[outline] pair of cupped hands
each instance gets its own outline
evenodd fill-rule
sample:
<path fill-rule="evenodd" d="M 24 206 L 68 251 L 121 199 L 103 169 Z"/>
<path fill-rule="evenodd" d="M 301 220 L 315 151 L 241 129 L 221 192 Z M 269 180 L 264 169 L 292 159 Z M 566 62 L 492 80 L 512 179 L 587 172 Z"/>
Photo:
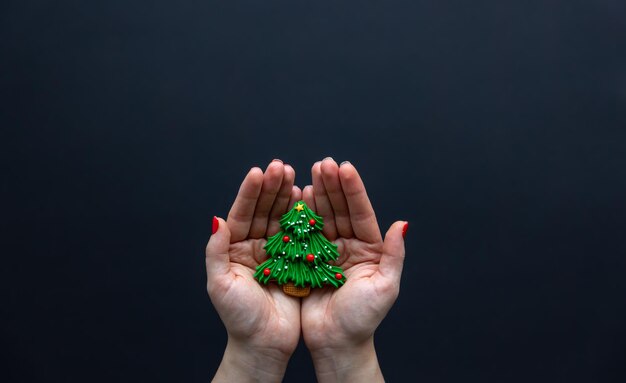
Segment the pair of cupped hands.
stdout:
<path fill-rule="evenodd" d="M 302 189 L 295 185 L 295 170 L 280 160 L 273 160 L 264 171 L 257 167 L 252 168 L 245 177 L 226 220 L 215 216 L 213 223 L 213 233 L 206 248 L 207 289 L 211 300 L 227 330 L 228 342 L 214 381 L 280 381 L 301 334 L 312 356 L 318 381 L 359 381 L 383 380 L 374 350 L 373 333 L 397 298 L 404 257 L 404 236 L 409 224 L 405 221 L 398 221 L 391 225 L 383 239 L 363 182 L 355 167 L 349 162 L 338 164 L 330 157 L 312 165 L 312 184 Z M 266 238 L 280 231 L 279 218 L 301 199 L 324 219 L 323 235 L 338 246 L 339 258 L 334 262 L 344 270 L 347 283 L 339 288 L 328 287 L 312 289 L 310 296 L 301 299 L 286 295 L 277 284 L 261 285 L 253 276 L 257 266 L 268 258 L 264 250 Z"/>

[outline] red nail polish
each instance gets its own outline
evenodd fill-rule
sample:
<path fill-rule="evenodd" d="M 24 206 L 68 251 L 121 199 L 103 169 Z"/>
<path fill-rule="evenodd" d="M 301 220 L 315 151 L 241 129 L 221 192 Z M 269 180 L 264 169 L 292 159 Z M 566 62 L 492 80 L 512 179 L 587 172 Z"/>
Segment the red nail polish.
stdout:
<path fill-rule="evenodd" d="M 219 227 L 219 221 L 216 216 L 213 217 L 212 228 L 212 234 L 215 234 L 217 231 Z"/>
<path fill-rule="evenodd" d="M 402 235 L 404 239 L 405 238 L 408 228 L 408 222 L 406 222 L 403 227 L 402 231 Z"/>

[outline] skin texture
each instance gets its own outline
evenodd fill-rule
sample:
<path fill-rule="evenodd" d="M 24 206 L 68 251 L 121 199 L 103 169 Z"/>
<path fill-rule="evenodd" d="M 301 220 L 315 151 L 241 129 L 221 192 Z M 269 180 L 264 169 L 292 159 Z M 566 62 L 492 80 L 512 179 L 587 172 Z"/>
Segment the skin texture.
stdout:
<path fill-rule="evenodd" d="M 301 331 L 312 356 L 319 382 L 350 381 L 384 382 L 375 353 L 373 333 L 397 298 L 404 257 L 403 221 L 397 221 L 389 229 L 383 241 L 375 214 L 357 170 L 349 163 L 338 164 L 330 157 L 314 164 L 312 170 L 313 185 L 306 186 L 302 191 L 294 185 L 295 173 L 292 168 L 274 160 L 264 172 L 257 168 L 252 168 L 244 180 L 226 222 L 220 219 L 218 231 L 212 236 L 207 247 L 207 274 L 209 295 L 228 331 L 228 345 L 214 381 L 281 381 L 288 359 L 295 349 Z M 266 243 L 264 238 L 279 231 L 279 218 L 299 199 L 303 199 L 310 207 L 324 218 L 324 235 L 337 244 L 340 256 L 335 263 L 343 268 L 348 281 L 340 288 L 312 289 L 311 295 L 301 300 L 285 295 L 277 285 L 261 286 L 253 277 L 255 267 L 267 258 L 262 246 Z"/>

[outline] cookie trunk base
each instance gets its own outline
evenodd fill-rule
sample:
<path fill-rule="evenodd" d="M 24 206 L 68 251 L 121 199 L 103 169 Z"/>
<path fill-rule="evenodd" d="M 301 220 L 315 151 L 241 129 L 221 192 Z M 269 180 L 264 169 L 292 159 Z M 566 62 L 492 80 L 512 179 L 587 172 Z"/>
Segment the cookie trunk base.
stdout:
<path fill-rule="evenodd" d="M 296 286 L 291 282 L 282 285 L 283 292 L 288 295 L 296 297 L 305 297 L 309 296 L 311 288 L 310 286 L 302 287 L 298 287 Z"/>

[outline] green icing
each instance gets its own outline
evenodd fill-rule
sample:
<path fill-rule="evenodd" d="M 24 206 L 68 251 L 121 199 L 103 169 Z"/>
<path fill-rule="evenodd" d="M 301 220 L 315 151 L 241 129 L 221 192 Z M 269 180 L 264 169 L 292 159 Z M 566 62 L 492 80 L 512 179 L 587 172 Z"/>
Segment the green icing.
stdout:
<path fill-rule="evenodd" d="M 337 288 L 344 284 L 346 279 L 341 268 L 327 263 L 339 257 L 337 246 L 326 239 L 321 231 L 323 227 L 323 219 L 314 212 L 302 201 L 297 201 L 291 210 L 282 216 L 280 223 L 282 230 L 269 238 L 264 248 L 269 258 L 257 267 L 254 276 L 259 282 L 266 284 L 271 280 L 276 280 L 279 285 L 292 282 L 297 286 L 303 287 L 309 285 L 313 287 L 321 287 L 326 284 Z M 307 254 L 314 254 L 315 258 L 313 262 L 306 261 Z M 312 227 L 309 222 L 312 218 L 317 222 Z M 270 270 L 270 274 L 266 276 L 263 272 L 266 268 Z M 289 242 L 282 241 L 285 236 L 291 237 Z M 337 272 L 342 274 L 342 279 L 336 279 Z M 301 204 L 303 208 L 300 212 L 296 207 Z"/>

